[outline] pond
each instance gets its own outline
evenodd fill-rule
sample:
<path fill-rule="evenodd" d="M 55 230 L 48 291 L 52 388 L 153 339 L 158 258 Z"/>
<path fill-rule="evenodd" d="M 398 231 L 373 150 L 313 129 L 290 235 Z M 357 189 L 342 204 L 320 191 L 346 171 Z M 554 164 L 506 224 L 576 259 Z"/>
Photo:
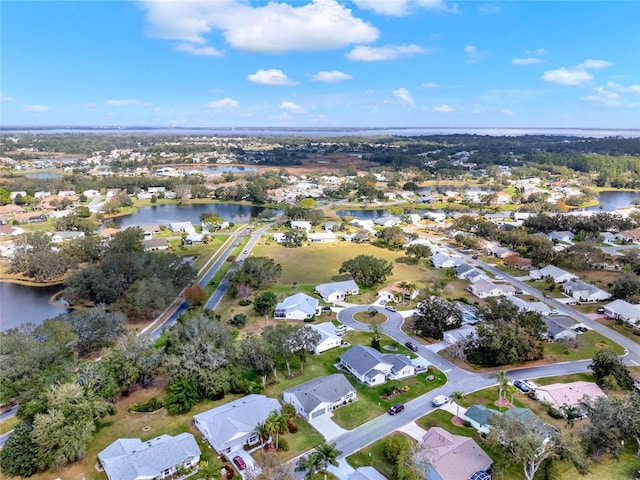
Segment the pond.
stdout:
<path fill-rule="evenodd" d="M 213 212 L 225 220 L 236 223 L 241 223 L 246 222 L 260 213 L 264 208 L 251 205 L 247 205 L 220 203 L 210 204 L 193 204 L 183 205 L 169 204 L 155 205 L 142 208 L 130 215 L 105 220 L 105 225 L 113 221 L 117 228 L 123 229 L 128 227 L 153 224 L 167 225 L 173 222 L 184 222 L 189 221 L 195 225 L 200 223 L 200 214 L 207 212 Z"/>
<path fill-rule="evenodd" d="M 46 319 L 55 317 L 67 311 L 66 309 L 50 304 L 49 301 L 50 297 L 63 289 L 62 285 L 46 287 L 34 287 L 9 283 L 0 283 L 0 331 L 5 331 L 29 322 L 39 325 Z"/>
<path fill-rule="evenodd" d="M 37 173 L 25 174 L 25 177 L 33 179 L 51 179 L 62 178 L 63 176 L 62 174 L 46 172 L 40 172 L 42 173 Z"/>
<path fill-rule="evenodd" d="M 352 217 L 362 220 L 373 220 L 383 216 L 388 215 L 387 211 L 383 209 L 363 210 L 354 209 L 352 210 L 339 210 L 335 213 L 339 216 Z"/>
<path fill-rule="evenodd" d="M 600 204 L 586 209 L 591 211 L 596 210 L 607 212 L 613 211 L 620 208 L 631 206 L 634 200 L 640 199 L 640 191 L 602 191 L 599 195 L 599 200 Z"/>

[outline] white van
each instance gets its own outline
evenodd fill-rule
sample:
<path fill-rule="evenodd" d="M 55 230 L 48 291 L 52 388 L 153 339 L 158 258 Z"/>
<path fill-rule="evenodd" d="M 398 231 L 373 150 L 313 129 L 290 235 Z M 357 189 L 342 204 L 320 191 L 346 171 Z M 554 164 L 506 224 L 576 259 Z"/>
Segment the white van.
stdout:
<path fill-rule="evenodd" d="M 335 333 L 339 336 L 344 336 L 347 332 L 347 326 L 345 325 L 338 325 L 340 326 L 336 326 Z"/>

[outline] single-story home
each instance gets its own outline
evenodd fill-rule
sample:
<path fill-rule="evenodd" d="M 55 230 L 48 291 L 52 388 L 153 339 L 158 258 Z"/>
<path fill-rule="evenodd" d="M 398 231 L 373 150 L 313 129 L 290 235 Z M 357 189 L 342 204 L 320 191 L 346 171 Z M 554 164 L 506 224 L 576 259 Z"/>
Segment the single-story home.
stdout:
<path fill-rule="evenodd" d="M 169 247 L 168 240 L 164 238 L 150 238 L 142 241 L 142 247 L 145 252 L 151 251 L 162 250 L 167 250 Z"/>
<path fill-rule="evenodd" d="M 344 301 L 347 295 L 357 295 L 360 293 L 359 288 L 355 281 L 351 280 L 336 282 L 317 285 L 314 290 L 321 296 L 323 300 L 329 303 L 337 301 Z"/>
<path fill-rule="evenodd" d="M 572 232 L 568 231 L 554 231 L 547 234 L 547 238 L 552 241 L 557 242 L 563 242 L 567 243 L 572 244 L 575 236 Z"/>
<path fill-rule="evenodd" d="M 512 295 L 515 293 L 515 289 L 511 284 L 497 285 L 488 280 L 480 279 L 479 280 L 466 287 L 466 290 L 481 298 L 504 296 Z"/>
<path fill-rule="evenodd" d="M 340 355 L 340 366 L 354 375 L 360 382 L 369 386 L 379 385 L 385 383 L 387 378 L 398 379 L 415 375 L 416 371 L 414 366 L 406 355 L 398 354 L 383 354 L 377 350 L 371 347 L 361 345 L 357 345 Z"/>
<path fill-rule="evenodd" d="M 431 264 L 436 268 L 452 268 L 465 263 L 463 258 L 458 256 L 452 256 L 445 252 L 439 251 L 432 256 L 430 260 Z"/>
<path fill-rule="evenodd" d="M 553 279 L 554 283 L 563 283 L 575 279 L 576 275 L 552 265 L 548 265 L 543 268 L 529 271 L 528 275 L 531 279 L 536 280 L 543 280 L 550 276 Z"/>
<path fill-rule="evenodd" d="M 319 341 L 314 348 L 314 354 L 319 354 L 324 352 L 341 346 L 342 342 L 342 337 L 337 333 L 336 326 L 331 322 L 324 322 L 319 324 L 309 324 L 309 327 L 313 329 L 319 333 L 321 337 Z"/>
<path fill-rule="evenodd" d="M 599 288 L 594 285 L 578 280 L 571 280 L 563 283 L 563 289 L 564 293 L 571 296 L 581 302 L 600 302 L 608 299 L 612 296 L 610 293 Z"/>
<path fill-rule="evenodd" d="M 454 267 L 458 278 L 469 281 L 474 283 L 481 279 L 489 280 L 489 278 L 484 271 L 465 263 Z"/>
<path fill-rule="evenodd" d="M 463 419 L 469 422 L 471 426 L 480 432 L 485 434 L 489 433 L 490 427 L 490 420 L 492 416 L 499 412 L 483 405 L 475 404 L 470 406 L 464 414 Z"/>
<path fill-rule="evenodd" d="M 402 295 L 403 299 L 408 301 L 415 299 L 419 295 L 420 291 L 417 287 L 409 288 L 409 289 L 400 287 L 403 282 L 396 282 L 389 285 L 378 291 L 377 296 L 381 299 L 391 301 L 395 299 L 396 295 Z"/>
<path fill-rule="evenodd" d="M 167 434 L 145 441 L 135 438 L 118 439 L 98 454 L 99 461 L 109 480 L 151 480 L 163 479 L 176 473 L 183 468 L 188 468 L 197 466 L 200 460 L 201 452 L 193 435 L 185 432 L 174 437 Z"/>
<path fill-rule="evenodd" d="M 586 396 L 591 399 L 595 399 L 599 397 L 605 396 L 605 394 L 599 386 L 593 382 L 578 381 L 569 383 L 558 383 L 536 387 L 535 392 L 535 396 L 538 401 L 549 403 L 554 408 L 558 410 L 565 406 L 577 406 L 582 398 Z"/>
<path fill-rule="evenodd" d="M 531 259 L 522 257 L 518 254 L 517 254 L 507 256 L 504 260 L 504 264 L 509 267 L 520 270 L 525 271 L 531 270 L 533 268 Z"/>
<path fill-rule="evenodd" d="M 315 378 L 307 382 L 286 390 L 283 393 L 283 401 L 295 406 L 298 414 L 310 422 L 319 417 L 331 413 L 335 408 L 357 400 L 357 393 L 355 389 L 343 374 L 338 373 L 332 375 Z"/>
<path fill-rule="evenodd" d="M 334 232 L 339 230 L 341 226 L 341 224 L 337 222 L 332 221 L 328 221 L 323 224 L 323 229 L 327 232 Z"/>
<path fill-rule="evenodd" d="M 205 235 L 204 234 L 193 231 L 194 232 L 189 232 L 185 238 L 183 240 L 183 245 L 196 245 L 203 244 Z"/>
<path fill-rule="evenodd" d="M 53 243 L 61 243 L 65 241 L 80 239 L 85 237 L 85 232 L 81 231 L 56 231 L 51 238 Z"/>
<path fill-rule="evenodd" d="M 336 235 L 332 232 L 319 232 L 317 233 L 309 233 L 307 236 L 307 241 L 314 243 L 329 243 L 338 241 Z"/>
<path fill-rule="evenodd" d="M 515 254 L 516 252 L 508 248 L 499 246 L 494 246 L 489 248 L 489 253 L 498 258 L 504 259 L 510 256 Z"/>
<path fill-rule="evenodd" d="M 431 427 L 422 438 L 421 446 L 423 447 L 417 454 L 419 462 L 427 463 L 428 473 L 427 478 L 442 480 L 467 480 L 473 478 L 482 478 L 479 472 L 490 472 L 493 461 L 472 438 L 464 436 L 452 434 L 440 427 Z"/>
<path fill-rule="evenodd" d="M 309 319 L 320 313 L 318 300 L 304 293 L 301 292 L 286 298 L 281 302 L 276 305 L 274 313 L 274 319 L 304 320 Z"/>
<path fill-rule="evenodd" d="M 399 217 L 395 216 L 382 216 L 384 217 L 379 217 L 375 219 L 374 218 L 374 223 L 379 226 L 386 227 L 386 228 L 395 226 L 399 225 L 403 222 L 402 221 Z"/>
<path fill-rule="evenodd" d="M 634 325 L 640 322 L 640 305 L 632 304 L 623 300 L 618 299 L 604 306 L 604 314 L 610 318 L 618 319 Z"/>
<path fill-rule="evenodd" d="M 545 316 L 541 316 L 546 326 L 547 330 L 545 333 L 546 338 L 550 340 L 572 339 L 576 337 L 577 333 L 575 329 L 577 325 L 571 317 L 563 316 Z"/>
<path fill-rule="evenodd" d="M 636 242 L 640 241 L 640 228 L 637 228 L 633 229 L 619 232 L 619 238 L 624 239 L 622 240 Z"/>
<path fill-rule="evenodd" d="M 174 232 L 194 233 L 195 229 L 191 222 L 186 221 L 188 222 L 174 222 L 169 224 L 169 228 Z"/>
<path fill-rule="evenodd" d="M 246 445 L 252 445 L 258 443 L 258 437 L 255 431 L 256 425 L 264 422 L 271 412 L 281 410 L 279 400 L 256 394 L 251 394 L 194 416 L 195 425 L 213 449 L 220 453 L 228 454 L 233 451 L 242 449 Z"/>
<path fill-rule="evenodd" d="M 301 230 L 305 231 L 305 232 L 309 233 L 312 227 L 311 223 L 307 221 L 292 221 L 291 220 L 290 225 L 292 229 Z"/>
<path fill-rule="evenodd" d="M 551 310 L 545 303 L 541 302 L 530 302 L 516 296 L 507 296 L 506 299 L 507 300 L 518 307 L 520 311 L 530 312 L 530 311 L 538 313 L 542 315 L 550 315 Z"/>

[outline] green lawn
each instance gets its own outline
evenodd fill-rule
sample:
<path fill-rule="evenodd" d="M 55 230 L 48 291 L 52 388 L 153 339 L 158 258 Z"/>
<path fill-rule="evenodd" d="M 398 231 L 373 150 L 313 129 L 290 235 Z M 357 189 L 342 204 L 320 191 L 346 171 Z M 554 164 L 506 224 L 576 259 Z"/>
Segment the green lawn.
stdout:
<path fill-rule="evenodd" d="M 562 292 L 561 288 L 556 287 L 551 291 L 547 290 L 551 284 L 550 284 L 543 280 L 539 281 L 534 281 L 530 280 L 526 281 L 530 286 L 551 297 L 556 298 L 563 298 L 566 296 Z"/>
<path fill-rule="evenodd" d="M 596 320 L 600 323 L 612 329 L 628 338 L 637 343 L 640 343 L 640 335 L 636 335 L 632 332 L 640 333 L 640 329 L 635 329 L 627 323 L 619 324 L 616 320 L 605 318 Z"/>
<path fill-rule="evenodd" d="M 596 352 L 602 349 L 602 345 L 607 345 L 610 350 L 619 355 L 624 354 L 624 348 L 616 343 L 608 339 L 601 334 L 592 330 L 578 335 L 580 346 L 577 350 L 570 350 L 561 344 L 556 342 L 546 342 L 544 345 L 544 354 L 545 358 L 553 359 L 554 362 L 562 362 L 589 359 L 594 357 Z"/>
<path fill-rule="evenodd" d="M 396 471 L 395 466 L 388 461 L 384 454 L 384 449 L 386 441 L 391 438 L 398 437 L 404 437 L 408 439 L 413 446 L 417 443 L 413 438 L 403 433 L 396 432 L 382 438 L 361 450 L 345 458 L 349 465 L 356 469 L 365 466 L 372 466 L 388 479 L 394 479 Z"/>

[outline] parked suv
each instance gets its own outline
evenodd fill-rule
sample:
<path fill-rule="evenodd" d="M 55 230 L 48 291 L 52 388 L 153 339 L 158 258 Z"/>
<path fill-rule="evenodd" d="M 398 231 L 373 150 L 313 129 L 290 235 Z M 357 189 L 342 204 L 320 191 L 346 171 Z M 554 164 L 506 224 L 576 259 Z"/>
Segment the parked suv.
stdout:
<path fill-rule="evenodd" d="M 418 348 L 413 342 L 408 341 L 408 342 L 405 343 L 405 346 L 414 352 L 417 352 Z"/>
<path fill-rule="evenodd" d="M 394 415 L 404 410 L 404 404 L 400 403 L 394 405 L 389 409 L 388 413 L 391 415 Z"/>

